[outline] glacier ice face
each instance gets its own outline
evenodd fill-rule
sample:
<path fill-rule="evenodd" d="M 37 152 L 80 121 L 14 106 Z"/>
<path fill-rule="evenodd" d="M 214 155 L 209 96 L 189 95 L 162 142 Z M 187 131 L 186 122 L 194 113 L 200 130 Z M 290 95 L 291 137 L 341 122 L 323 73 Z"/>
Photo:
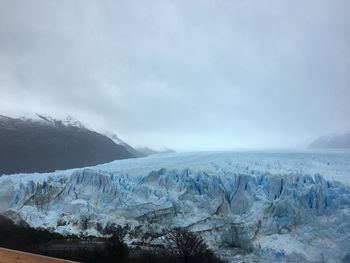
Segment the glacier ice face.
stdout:
<path fill-rule="evenodd" d="M 128 237 L 130 242 L 149 239 L 153 242 L 161 242 L 162 230 L 178 226 L 185 227 L 201 234 L 218 253 L 230 259 L 236 259 L 238 251 L 246 253 L 251 257 L 259 260 L 287 262 L 292 261 L 319 262 L 322 258 L 329 262 L 340 262 L 350 251 L 350 152 L 332 152 L 272 153 L 264 152 L 171 154 L 128 160 L 123 160 L 88 168 L 68 170 L 45 174 L 21 174 L 0 177 L 0 211 L 6 214 L 17 214 L 32 226 L 50 228 L 62 233 L 78 233 L 82 231 L 88 234 L 100 235 L 97 230 L 99 224 L 115 223 L 121 225 L 130 224 L 132 229 Z"/>

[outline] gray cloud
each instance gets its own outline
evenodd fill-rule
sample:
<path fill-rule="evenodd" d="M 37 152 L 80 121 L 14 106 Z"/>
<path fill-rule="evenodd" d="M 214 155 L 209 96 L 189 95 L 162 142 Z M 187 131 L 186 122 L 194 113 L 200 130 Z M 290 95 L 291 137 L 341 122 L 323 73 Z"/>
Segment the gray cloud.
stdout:
<path fill-rule="evenodd" d="M 32 0 L 28 1 L 12 0 L 0 0 L 0 111 L 4 114 L 16 115 L 31 112 L 39 112 L 61 117 L 67 114 L 73 115 L 96 129 L 114 130 L 124 139 L 134 145 L 166 146 L 181 150 L 216 149 L 227 149 L 246 147 L 302 147 L 319 135 L 350 130 L 350 18 L 348 14 L 350 3 L 345 0 L 325 1 L 288 1 L 271 0 L 265 1 L 144 1 Z"/>

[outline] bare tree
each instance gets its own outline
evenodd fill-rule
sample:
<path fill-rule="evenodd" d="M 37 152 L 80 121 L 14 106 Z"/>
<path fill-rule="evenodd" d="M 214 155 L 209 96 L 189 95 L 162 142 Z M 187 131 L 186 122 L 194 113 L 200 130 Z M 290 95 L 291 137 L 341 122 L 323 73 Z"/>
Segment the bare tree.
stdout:
<path fill-rule="evenodd" d="M 165 246 L 167 250 L 174 258 L 179 259 L 175 262 L 188 263 L 199 263 L 224 262 L 215 257 L 215 256 L 207 246 L 203 238 L 196 234 L 192 232 L 188 231 L 184 229 L 177 228 L 169 232 L 166 238 L 166 242 Z"/>
<path fill-rule="evenodd" d="M 114 223 L 107 223 L 107 225 L 103 228 L 100 223 L 99 227 L 98 225 L 99 231 L 100 233 L 106 235 L 111 235 L 116 237 L 120 240 L 123 240 L 126 235 L 130 232 L 130 225 L 128 224 L 124 226 L 121 226 Z"/>

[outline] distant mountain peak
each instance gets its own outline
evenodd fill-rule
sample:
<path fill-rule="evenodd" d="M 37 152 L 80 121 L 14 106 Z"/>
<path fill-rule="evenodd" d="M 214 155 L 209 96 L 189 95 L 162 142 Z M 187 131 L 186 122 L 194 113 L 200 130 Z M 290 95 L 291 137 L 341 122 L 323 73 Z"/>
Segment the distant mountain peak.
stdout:
<path fill-rule="evenodd" d="M 55 118 L 49 115 L 47 115 L 39 113 L 35 113 L 35 114 L 27 116 L 10 117 L 8 116 L 0 115 L 0 121 L 3 125 L 7 123 L 9 125 L 13 125 L 20 122 L 30 124 L 28 123 L 33 123 L 50 126 L 63 127 L 75 127 L 83 129 L 87 129 L 87 127 L 81 122 L 77 119 L 69 115 L 66 117 L 62 119 Z"/>
<path fill-rule="evenodd" d="M 350 148 L 350 132 L 346 133 L 340 134 L 333 134 L 325 136 L 323 136 L 317 139 L 310 144 L 309 148 L 327 148 L 332 149 L 332 148 L 336 149 L 343 148 Z"/>
<path fill-rule="evenodd" d="M 165 148 L 162 150 L 155 150 L 148 147 L 140 147 L 136 149 L 140 152 L 141 152 L 146 155 L 160 154 L 169 153 L 175 153 L 175 151 L 171 149 Z"/>
<path fill-rule="evenodd" d="M 111 132 L 105 131 L 107 132 L 103 132 L 104 135 L 108 137 L 116 143 L 116 144 L 121 145 L 126 148 L 126 149 L 129 153 L 135 157 L 144 157 L 148 155 L 134 148 L 124 141 L 117 136 L 117 134 Z"/>
<path fill-rule="evenodd" d="M 36 113 L 36 116 L 39 117 L 40 120 L 56 126 L 69 126 L 81 128 L 86 128 L 86 126 L 81 122 L 77 119 L 69 115 L 66 118 L 62 119 L 56 119 L 48 115 L 45 115 Z"/>

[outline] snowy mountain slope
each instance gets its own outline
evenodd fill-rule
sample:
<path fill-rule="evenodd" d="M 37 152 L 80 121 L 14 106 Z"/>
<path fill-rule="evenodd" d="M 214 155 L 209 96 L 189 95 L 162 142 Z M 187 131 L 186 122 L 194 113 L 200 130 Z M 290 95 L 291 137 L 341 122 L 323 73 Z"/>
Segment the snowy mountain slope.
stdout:
<path fill-rule="evenodd" d="M 71 118 L 64 120 L 58 120 L 42 115 L 38 115 L 34 118 L 11 118 L 0 115 L 0 174 L 6 173 L 8 174 L 22 172 L 45 172 L 97 164 L 108 162 L 118 159 L 132 158 L 134 157 L 124 146 L 116 144 L 110 139 L 103 135 L 86 128 L 78 121 Z"/>
<path fill-rule="evenodd" d="M 125 142 L 119 138 L 116 134 L 108 132 L 104 132 L 105 135 L 111 139 L 117 144 L 122 146 L 133 156 L 138 158 L 141 157 L 146 157 L 146 154 L 142 153 L 141 151 L 137 150 L 130 145 Z"/>
<path fill-rule="evenodd" d="M 232 260 L 247 253 L 244 257 L 261 262 L 320 262 L 323 258 L 329 262 L 340 262 L 350 250 L 350 194 L 349 190 L 350 162 L 350 152 L 323 152 L 287 153 L 208 153 L 174 154 L 137 159 L 123 160 L 88 168 L 68 170 L 45 174 L 33 174 L 4 176 L 0 177 L 0 212 L 10 211 L 18 213 L 26 222 L 35 227 L 43 226 L 63 233 L 82 232 L 98 235 L 98 223 L 104 225 L 111 221 L 121 225 L 130 224 L 132 230 L 128 237 L 130 243 L 148 240 L 154 243 L 162 243 L 162 230 L 178 226 L 186 227 L 193 231 L 199 232 L 218 253 Z"/>

